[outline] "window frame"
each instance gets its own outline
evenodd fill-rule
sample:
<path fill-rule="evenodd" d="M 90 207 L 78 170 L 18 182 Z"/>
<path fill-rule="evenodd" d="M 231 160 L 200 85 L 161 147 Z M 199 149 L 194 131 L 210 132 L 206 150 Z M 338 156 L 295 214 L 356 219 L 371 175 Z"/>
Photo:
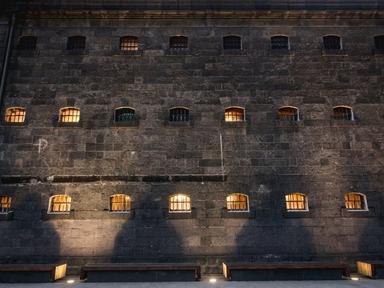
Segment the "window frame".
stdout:
<path fill-rule="evenodd" d="M 3 120 L 2 122 L 8 125 L 22 125 L 26 124 L 27 116 L 27 109 L 23 107 L 19 106 L 13 106 L 5 108 Z M 24 116 L 23 122 L 15 122 L 7 121 L 7 114 L 10 109 L 19 109 L 23 111 L 24 112 Z M 21 116 L 16 116 L 19 117 Z"/>
<path fill-rule="evenodd" d="M 62 125 L 71 125 L 79 124 L 81 121 L 81 109 L 75 106 L 67 106 L 59 109 L 59 114 L 58 123 Z M 73 109 L 78 111 L 79 113 L 78 117 L 78 121 L 62 121 L 62 114 L 63 110 L 67 110 L 65 109 Z M 75 117 L 77 116 L 73 116 L 69 115 L 66 117 Z"/>
<path fill-rule="evenodd" d="M 355 121 L 355 117 L 353 108 L 351 106 L 345 105 L 337 105 L 332 107 L 332 119 L 336 121 L 340 120 L 349 121 Z M 346 118 L 340 119 L 335 117 L 335 112 L 334 110 L 338 108 L 345 108 L 350 110 L 351 114 L 351 119 L 344 119 Z"/>
<path fill-rule="evenodd" d="M 290 212 L 295 212 L 293 213 L 300 212 L 309 212 L 309 209 L 308 198 L 306 194 L 297 192 L 292 192 L 294 193 L 289 193 L 284 195 L 284 201 L 285 211 Z M 288 209 L 287 204 L 290 203 L 295 202 L 293 201 L 287 201 L 287 196 L 291 196 L 289 195 L 299 195 L 304 197 L 304 209 Z M 297 200 L 296 202 L 298 202 Z"/>
<path fill-rule="evenodd" d="M 241 36 L 239 35 L 234 34 L 230 34 L 222 37 L 222 49 L 225 51 L 242 51 L 243 49 L 243 40 Z M 235 38 L 235 37 L 239 39 L 240 41 L 240 47 L 238 48 L 226 48 L 225 45 L 225 39 L 231 38 L 231 37 Z"/>
<path fill-rule="evenodd" d="M 0 214 L 2 215 L 6 215 L 12 212 L 12 197 L 8 195 L 0 195 Z M 9 208 L 3 208 L 3 204 L 9 205 Z M 5 198 L 9 201 L 2 203 L 2 199 Z"/>
<path fill-rule="evenodd" d="M 224 122 L 227 123 L 242 123 L 246 122 L 246 112 L 245 107 L 237 106 L 230 106 L 224 109 Z M 227 121 L 226 114 L 228 110 L 230 110 L 231 109 L 241 109 L 243 113 L 243 116 L 241 121 Z"/>
<path fill-rule="evenodd" d="M 168 198 L 168 213 L 172 214 L 175 213 L 175 214 L 180 213 L 188 214 L 192 213 L 192 201 L 191 197 L 184 193 L 177 193 L 170 195 Z M 177 203 L 175 204 L 181 203 L 185 203 L 183 202 L 172 202 L 171 199 L 177 196 L 185 196 L 188 201 L 184 202 L 187 203 L 184 205 L 189 205 L 189 210 L 171 210 L 172 203 Z"/>
<path fill-rule="evenodd" d="M 50 196 L 49 200 L 49 204 L 47 212 L 47 214 L 66 214 L 66 215 L 70 214 L 71 210 L 72 202 L 72 197 L 66 194 L 56 194 L 51 196 Z M 68 211 L 52 211 L 53 203 L 52 204 L 53 199 L 61 196 L 66 196 L 67 198 L 67 202 L 63 202 L 66 203 L 63 205 L 67 205 L 68 209 Z"/>
<path fill-rule="evenodd" d="M 249 197 L 247 194 L 241 193 L 231 193 L 226 196 L 226 210 L 230 213 L 243 213 L 250 212 Z M 245 196 L 246 198 L 246 206 L 247 206 L 246 210 L 232 209 L 228 209 L 228 197 L 232 196 L 233 195 Z"/>
<path fill-rule="evenodd" d="M 114 194 L 109 197 L 109 212 L 112 213 L 130 213 L 132 210 L 132 200 L 130 196 L 126 194 L 118 193 L 120 194 Z M 127 204 L 128 202 L 129 209 L 125 210 L 112 210 L 112 206 L 113 202 L 112 201 L 113 197 L 117 197 L 115 196 L 122 196 L 126 197 L 127 200 L 128 198 Z M 117 202 L 120 204 L 124 203 L 124 206 L 126 206 L 126 202 Z"/>
<path fill-rule="evenodd" d="M 174 35 L 169 37 L 169 50 L 174 51 L 183 51 L 189 49 L 189 37 L 184 35 Z M 172 43 L 172 40 L 177 38 L 186 40 L 186 47 L 174 47 L 171 45 L 175 43 Z"/>
<path fill-rule="evenodd" d="M 366 195 L 364 193 L 358 192 L 347 192 L 345 193 L 344 194 L 344 205 L 346 210 L 350 212 L 365 212 L 369 211 L 369 209 Z M 347 208 L 347 202 L 345 198 L 348 194 L 349 196 L 351 194 L 356 195 L 360 195 L 363 199 L 362 203 L 364 204 L 364 208 L 362 209 Z"/>
<path fill-rule="evenodd" d="M 140 46 L 139 37 L 131 35 L 127 35 L 125 36 L 121 36 L 119 39 L 119 50 L 124 53 L 134 53 L 139 51 L 140 50 Z M 126 49 L 122 49 L 124 40 L 135 40 L 137 43 L 137 49 L 133 50 Z M 125 47 L 128 48 L 129 46 Z"/>
<path fill-rule="evenodd" d="M 300 115 L 300 109 L 298 107 L 289 105 L 285 105 L 287 106 L 281 106 L 280 109 L 279 107 L 277 112 L 278 120 L 282 121 L 299 122 L 301 120 Z M 295 110 L 296 112 L 296 119 L 292 120 L 286 119 L 282 119 L 279 117 L 279 113 L 281 109 L 285 109 L 283 108 L 291 108 Z"/>
<path fill-rule="evenodd" d="M 122 106 L 114 109 L 114 113 L 113 118 L 114 116 L 113 120 L 115 124 L 120 124 L 131 123 L 137 120 L 137 118 L 136 109 L 128 106 Z M 117 113 L 119 110 L 123 110 L 124 109 L 128 109 L 134 112 L 133 114 L 133 118 L 127 121 L 116 121 L 117 117 Z"/>
<path fill-rule="evenodd" d="M 169 107 L 168 114 L 168 121 L 171 123 L 186 123 L 190 122 L 191 118 L 190 108 L 183 106 L 175 106 L 170 108 Z M 187 120 L 171 120 L 172 110 L 182 109 L 186 111 L 187 111 Z"/>
<path fill-rule="evenodd" d="M 323 41 L 322 46 L 325 51 L 342 51 L 344 49 L 343 44 L 343 42 L 342 37 L 336 34 L 325 34 L 327 35 L 323 35 L 322 38 Z M 325 39 L 328 37 L 334 37 L 339 39 L 339 49 L 331 48 L 326 48 L 325 41 L 326 43 Z"/>
<path fill-rule="evenodd" d="M 87 44 L 87 40 L 86 36 L 80 35 L 73 35 L 67 37 L 67 41 L 66 50 L 69 51 L 82 51 L 86 50 Z M 75 39 L 78 40 L 81 38 L 83 41 L 84 39 L 84 46 L 79 48 L 74 45 L 75 43 L 79 43 L 81 41 L 75 41 Z"/>
<path fill-rule="evenodd" d="M 273 51 L 290 51 L 291 49 L 290 41 L 290 37 L 286 35 L 282 34 L 275 34 L 277 35 L 272 35 L 270 38 L 270 49 Z M 278 37 L 283 37 L 287 39 L 287 48 L 273 48 L 273 44 L 272 42 L 273 38 L 277 38 Z"/>

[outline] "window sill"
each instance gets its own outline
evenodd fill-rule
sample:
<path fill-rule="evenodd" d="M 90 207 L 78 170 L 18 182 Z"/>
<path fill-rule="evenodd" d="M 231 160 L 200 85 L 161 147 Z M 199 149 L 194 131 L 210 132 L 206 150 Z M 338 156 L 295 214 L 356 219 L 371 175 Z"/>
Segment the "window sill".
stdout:
<path fill-rule="evenodd" d="M 56 127 L 63 128 L 82 128 L 82 122 L 56 122 L 55 125 Z"/>
<path fill-rule="evenodd" d="M 373 49 L 373 55 L 378 56 L 384 56 L 384 49 Z"/>
<path fill-rule="evenodd" d="M 283 214 L 284 217 L 287 218 L 311 218 L 313 217 L 313 213 L 311 209 L 307 210 L 288 210 L 284 209 Z"/>
<path fill-rule="evenodd" d="M 330 125 L 333 126 L 338 126 L 338 127 L 342 126 L 349 127 L 357 125 L 359 121 L 355 119 L 355 120 L 336 119 L 331 119 L 330 121 Z"/>
<path fill-rule="evenodd" d="M 190 212 L 171 212 L 167 209 L 165 209 L 163 210 L 164 216 L 164 218 L 169 219 L 192 219 L 196 218 L 197 213 L 196 212 L 196 208 L 192 208 Z"/>
<path fill-rule="evenodd" d="M 293 52 L 287 49 L 271 49 L 270 52 L 270 56 L 275 56 L 279 57 L 280 56 L 290 56 L 295 54 L 293 53 L 291 53 Z"/>
<path fill-rule="evenodd" d="M 3 122 L 2 121 L 1 126 L 6 127 L 23 127 L 27 126 L 27 123 L 25 122 L 21 123 L 11 122 Z"/>
<path fill-rule="evenodd" d="M 14 212 L 12 211 L 10 211 L 6 213 L 0 213 L 0 221 L 9 221 L 13 220 Z"/>
<path fill-rule="evenodd" d="M 89 53 L 88 49 L 75 49 L 71 50 L 67 50 L 65 51 L 65 55 L 85 55 L 89 54 Z"/>
<path fill-rule="evenodd" d="M 191 54 L 190 53 L 190 50 L 187 48 L 183 49 L 171 49 L 167 50 L 166 55 L 169 56 L 187 55 Z"/>
<path fill-rule="evenodd" d="M 322 49 L 322 56 L 348 56 L 348 55 L 345 50 L 341 49 L 342 50 L 332 49 Z"/>
<path fill-rule="evenodd" d="M 250 211 L 231 211 L 226 208 L 223 208 L 221 214 L 222 218 L 244 218 L 246 219 L 255 218 L 254 211 L 248 210 Z"/>
<path fill-rule="evenodd" d="M 281 120 L 277 119 L 275 122 L 275 126 L 279 128 L 293 128 L 304 127 L 304 121 L 298 120 L 300 121 L 290 120 Z"/>
<path fill-rule="evenodd" d="M 190 121 L 167 121 L 166 124 L 167 126 L 172 127 L 192 127 L 192 122 Z"/>
<path fill-rule="evenodd" d="M 69 212 L 48 212 L 44 209 L 43 211 L 42 209 L 42 221 L 55 220 L 74 219 L 74 210 L 72 210 Z"/>
<path fill-rule="evenodd" d="M 113 219 L 118 219 L 127 220 L 134 219 L 135 214 L 135 210 L 133 209 L 132 209 L 128 211 L 123 211 L 119 212 L 117 211 L 113 211 L 107 210 L 108 212 L 108 218 Z"/>
<path fill-rule="evenodd" d="M 369 207 L 369 210 L 351 210 L 344 207 L 342 207 L 341 210 L 341 216 L 347 218 L 365 218 L 376 217 L 375 208 L 373 207 Z"/>
<path fill-rule="evenodd" d="M 119 50 L 114 53 L 115 55 L 132 56 L 141 56 L 143 55 L 143 51 L 142 50 L 130 51 Z"/>
<path fill-rule="evenodd" d="M 232 122 L 226 122 L 224 119 L 222 122 L 222 126 L 225 128 L 245 128 L 247 127 L 247 123 L 246 121 Z"/>
<path fill-rule="evenodd" d="M 119 127 L 135 127 L 139 126 L 140 122 L 138 119 L 134 119 L 134 120 L 122 122 L 113 122 L 111 126 L 114 127 L 118 128 Z"/>
<path fill-rule="evenodd" d="M 247 54 L 246 51 L 239 49 L 228 49 L 224 50 L 225 49 L 221 50 L 221 54 L 222 56 L 231 55 L 236 55 L 245 56 Z"/>

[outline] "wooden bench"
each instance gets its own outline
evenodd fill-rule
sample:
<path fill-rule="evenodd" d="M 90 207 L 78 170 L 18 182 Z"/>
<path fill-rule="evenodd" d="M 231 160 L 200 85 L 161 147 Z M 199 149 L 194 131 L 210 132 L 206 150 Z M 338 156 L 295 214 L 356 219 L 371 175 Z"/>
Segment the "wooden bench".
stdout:
<path fill-rule="evenodd" d="M 384 261 L 357 261 L 356 264 L 358 273 L 367 277 L 375 279 L 384 279 Z"/>
<path fill-rule="evenodd" d="M 38 283 L 53 282 L 66 276 L 67 264 L 63 263 L 58 264 L 0 264 L 0 283 Z"/>
<path fill-rule="evenodd" d="M 201 277 L 201 270 L 200 266 L 195 264 L 175 263 L 100 263 L 98 264 L 88 264 L 82 267 L 81 272 L 80 279 L 86 279 L 87 282 L 153 282 L 176 281 L 198 281 Z"/>
<path fill-rule="evenodd" d="M 346 264 L 317 262 L 277 262 L 275 263 L 223 263 L 223 272 L 224 276 L 227 280 L 238 281 L 257 281 L 280 280 L 341 280 L 344 276 L 349 277 L 349 268 Z"/>

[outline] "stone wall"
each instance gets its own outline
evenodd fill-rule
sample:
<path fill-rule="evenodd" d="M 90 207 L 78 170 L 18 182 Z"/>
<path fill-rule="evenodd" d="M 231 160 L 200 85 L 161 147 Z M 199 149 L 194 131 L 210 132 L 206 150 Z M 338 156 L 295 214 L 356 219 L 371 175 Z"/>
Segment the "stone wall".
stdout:
<path fill-rule="evenodd" d="M 81 19 L 68 17 L 58 19 L 31 18 L 19 22 L 15 37 L 33 35 L 38 37 L 37 52 L 24 54 L 14 48 L 4 107 L 23 106 L 27 108 L 26 126 L 1 126 L 0 151 L 1 194 L 13 196 L 13 221 L 0 221 L 0 261 L 43 261 L 66 258 L 74 264 L 89 261 L 199 261 L 205 265 L 205 273 L 217 272 L 221 259 L 303 260 L 333 258 L 349 260 L 360 257 L 377 258 L 384 253 L 383 204 L 383 89 L 384 57 L 373 52 L 373 36 L 384 33 L 379 19 L 310 19 L 206 18 L 192 17 L 187 19 L 167 18 Z M 169 195 L 178 192 L 187 194 L 192 198 L 193 214 L 177 217 L 167 213 Z M 226 195 L 238 191 L 249 195 L 251 212 L 241 215 L 229 214 L 224 211 Z M 49 197 L 56 194 L 69 194 L 72 198 L 72 212 L 68 215 L 46 215 Z M 134 213 L 115 215 L 108 212 L 109 196 L 116 193 L 126 193 L 132 197 Z M 116 127 L 113 122 L 113 110 L 121 105 L 135 108 L 139 116 L 139 124 L 131 127 Z M 310 208 L 306 213 L 287 213 L 284 209 L 284 194 L 299 192 L 307 194 Z M 344 192 L 354 191 L 366 194 L 369 208 L 367 212 L 347 212 L 344 207 Z M 74 127 L 61 127 L 57 122 L 58 110 L 67 105 L 81 108 L 81 123 Z M 191 121 L 186 126 L 168 123 L 168 108 L 185 105 L 191 112 Z M 243 106 L 246 111 L 246 124 L 229 125 L 223 121 L 223 112 L 227 106 Z M 327 54 L 322 49 L 322 35 L 335 34 L 342 36 L 344 49 L 341 53 Z M 140 38 L 140 53 L 132 55 L 119 52 L 119 36 L 134 35 Z M 285 123 L 276 119 L 277 110 L 286 104 L 300 108 L 301 122 Z M 290 53 L 272 53 L 268 39 L 275 34 L 290 36 Z M 228 33 L 243 36 L 243 51 L 223 52 L 221 38 Z M 180 34 L 189 36 L 189 51 L 173 54 L 168 48 L 169 36 Z M 85 53 L 70 53 L 65 49 L 67 36 L 82 35 L 88 37 Z M 332 120 L 331 113 L 334 105 L 350 105 L 357 118 L 353 122 Z M 220 133 L 223 139 L 224 171 L 221 166 Z"/>

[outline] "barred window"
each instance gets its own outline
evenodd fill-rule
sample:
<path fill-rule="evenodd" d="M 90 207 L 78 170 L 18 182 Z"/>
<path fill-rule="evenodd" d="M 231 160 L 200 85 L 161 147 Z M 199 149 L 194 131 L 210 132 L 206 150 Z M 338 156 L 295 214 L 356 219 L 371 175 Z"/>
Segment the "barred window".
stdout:
<path fill-rule="evenodd" d="M 24 108 L 20 107 L 11 107 L 6 109 L 5 118 L 5 122 L 10 123 L 25 123 L 26 111 Z"/>
<path fill-rule="evenodd" d="M 354 116 L 352 108 L 347 106 L 337 106 L 333 108 L 333 118 L 337 120 L 347 120 L 352 121 L 354 120 Z"/>
<path fill-rule="evenodd" d="M 226 197 L 227 206 L 227 210 L 232 212 L 241 211 L 248 211 L 249 209 L 248 200 L 248 196 L 244 194 L 236 193 L 232 194 L 231 194 Z"/>
<path fill-rule="evenodd" d="M 175 108 L 171 108 L 169 112 L 169 121 L 174 122 L 184 122 L 189 121 L 189 109 L 181 107 L 177 107 Z"/>
<path fill-rule="evenodd" d="M 24 36 L 19 39 L 18 48 L 18 49 L 23 50 L 35 50 L 36 48 L 37 38 L 34 36 Z"/>
<path fill-rule="evenodd" d="M 289 211 L 304 211 L 308 210 L 306 195 L 298 193 L 294 193 L 292 194 L 285 195 L 285 197 L 286 209 Z"/>
<path fill-rule="evenodd" d="M 135 120 L 135 110 L 131 108 L 126 107 L 123 107 L 115 109 L 115 122 L 121 123 L 128 122 Z"/>
<path fill-rule="evenodd" d="M 367 204 L 366 197 L 364 194 L 351 192 L 345 194 L 345 207 L 349 210 L 368 210 Z"/>
<path fill-rule="evenodd" d="M 70 36 L 72 37 L 68 37 L 67 44 L 67 50 L 84 50 L 86 45 L 86 37 L 82 36 Z"/>
<path fill-rule="evenodd" d="M 60 113 L 59 122 L 64 123 L 76 123 L 80 121 L 80 109 L 72 107 L 68 107 L 60 109 Z"/>
<path fill-rule="evenodd" d="M 290 106 L 287 106 L 279 108 L 278 113 L 278 118 L 279 120 L 292 121 L 299 121 L 299 112 L 298 108 Z"/>
<path fill-rule="evenodd" d="M 324 49 L 329 50 L 340 50 L 341 48 L 341 38 L 338 36 L 332 35 L 328 35 L 323 37 L 323 43 Z"/>
<path fill-rule="evenodd" d="M 191 212 L 191 199 L 187 195 L 181 194 L 177 194 L 172 196 L 169 198 L 169 211 L 172 212 Z"/>
<path fill-rule="evenodd" d="M 289 50 L 289 38 L 286 36 L 274 36 L 272 37 L 271 38 L 271 49 L 274 50 Z"/>
<path fill-rule="evenodd" d="M 238 107 L 230 107 L 226 109 L 225 110 L 225 122 L 243 122 L 245 119 L 245 112 L 244 108 Z"/>
<path fill-rule="evenodd" d="M 138 51 L 139 49 L 139 42 L 137 37 L 133 36 L 126 36 L 120 38 L 120 50 L 125 51 Z"/>
<path fill-rule="evenodd" d="M 110 197 L 110 211 L 113 212 L 126 212 L 130 210 L 131 210 L 131 199 L 128 195 L 120 194 L 115 194 Z"/>
<path fill-rule="evenodd" d="M 66 213 L 70 212 L 71 202 L 71 197 L 67 195 L 55 195 L 50 198 L 50 202 L 48 212 L 51 213 Z"/>
<path fill-rule="evenodd" d="M 11 208 L 11 197 L 7 196 L 0 196 L 0 213 L 2 213 L 4 214 L 9 212 Z"/>
<path fill-rule="evenodd" d="M 232 36 L 227 36 L 223 37 L 223 49 L 228 50 L 241 50 L 241 37 L 237 36 L 230 35 Z"/>
<path fill-rule="evenodd" d="M 375 49 L 380 50 L 384 50 L 384 35 L 379 35 L 374 37 Z"/>
<path fill-rule="evenodd" d="M 187 49 L 188 47 L 188 37 L 184 36 L 171 36 L 169 40 L 169 45 L 170 49 L 176 50 L 183 49 Z"/>

